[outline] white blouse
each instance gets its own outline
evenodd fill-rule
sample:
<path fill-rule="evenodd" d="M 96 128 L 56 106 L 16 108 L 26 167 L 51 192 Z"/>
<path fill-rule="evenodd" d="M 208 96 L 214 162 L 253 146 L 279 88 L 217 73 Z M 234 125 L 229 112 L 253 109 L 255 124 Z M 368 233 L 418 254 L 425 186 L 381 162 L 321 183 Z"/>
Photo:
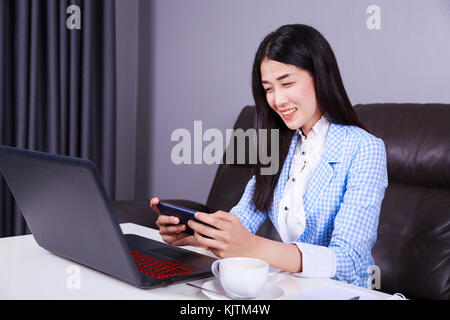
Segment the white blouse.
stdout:
<path fill-rule="evenodd" d="M 282 200 L 280 202 L 278 220 L 280 237 L 284 243 L 295 243 L 302 253 L 302 272 L 293 274 L 294 276 L 307 277 L 316 277 L 333 278 L 336 272 L 336 259 L 335 254 L 332 249 L 325 247 L 299 242 L 296 241 L 305 230 L 306 220 L 303 199 L 305 192 L 315 170 L 319 164 L 322 156 L 325 150 L 325 144 L 330 124 L 323 116 L 312 128 L 307 137 L 305 137 L 300 129 L 298 129 L 301 139 L 298 139 L 291 165 L 289 173 L 289 178 L 286 184 Z"/>
<path fill-rule="evenodd" d="M 303 197 L 314 172 L 319 164 L 325 149 L 325 144 L 331 123 L 322 116 L 312 128 L 307 137 L 304 136 L 301 130 L 298 130 L 301 139 L 298 139 L 291 165 L 289 172 L 289 177 L 284 190 L 283 197 L 280 202 L 278 218 L 279 231 L 281 239 L 286 243 L 295 243 L 302 253 L 302 272 L 294 273 L 293 276 L 308 277 L 333 278 L 336 273 L 336 256 L 332 249 L 324 247 L 296 241 L 305 230 L 306 220 L 303 204 Z"/>
<path fill-rule="evenodd" d="M 324 152 L 326 139 L 330 123 L 323 116 L 312 128 L 307 137 L 305 137 L 300 129 L 297 129 L 302 139 L 298 139 L 291 165 L 289 173 L 289 178 L 285 186 L 283 197 L 280 202 L 278 219 L 279 231 L 281 239 L 286 243 L 290 243 L 295 242 L 304 231 L 306 223 L 303 201 L 303 196 L 315 169 L 318 165 Z"/>

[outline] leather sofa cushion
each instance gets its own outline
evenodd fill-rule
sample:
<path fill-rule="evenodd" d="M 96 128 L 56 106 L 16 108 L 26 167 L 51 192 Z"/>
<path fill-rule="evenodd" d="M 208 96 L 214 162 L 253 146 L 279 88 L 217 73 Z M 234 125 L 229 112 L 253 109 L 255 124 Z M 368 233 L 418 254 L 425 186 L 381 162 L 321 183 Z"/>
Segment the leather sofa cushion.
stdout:
<path fill-rule="evenodd" d="M 378 104 L 356 105 L 355 110 L 361 120 L 371 133 L 384 140 L 387 150 L 388 172 L 389 180 L 393 181 L 432 187 L 450 187 L 450 106 L 443 104 L 399 104 L 390 103 L 386 104 Z"/>
<path fill-rule="evenodd" d="M 411 298 L 444 299 L 450 299 L 450 220 L 448 216 L 450 211 L 450 189 L 432 188 L 403 184 L 391 183 L 387 189 L 382 205 L 378 231 L 378 238 L 372 252 L 375 262 L 380 268 L 381 279 L 381 290 L 389 292 L 400 292 Z"/>

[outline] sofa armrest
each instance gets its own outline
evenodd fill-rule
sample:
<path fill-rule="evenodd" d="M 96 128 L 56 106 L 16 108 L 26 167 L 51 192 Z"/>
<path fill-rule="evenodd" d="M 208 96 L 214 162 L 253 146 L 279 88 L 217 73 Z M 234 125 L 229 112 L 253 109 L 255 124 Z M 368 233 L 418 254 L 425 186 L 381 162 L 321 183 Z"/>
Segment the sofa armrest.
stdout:
<path fill-rule="evenodd" d="M 148 201 L 144 200 L 127 200 L 125 201 L 112 201 L 112 206 L 116 214 L 119 223 L 127 223 L 129 222 L 148 227 L 155 229 L 158 229 L 156 222 L 158 216 L 149 206 Z"/>

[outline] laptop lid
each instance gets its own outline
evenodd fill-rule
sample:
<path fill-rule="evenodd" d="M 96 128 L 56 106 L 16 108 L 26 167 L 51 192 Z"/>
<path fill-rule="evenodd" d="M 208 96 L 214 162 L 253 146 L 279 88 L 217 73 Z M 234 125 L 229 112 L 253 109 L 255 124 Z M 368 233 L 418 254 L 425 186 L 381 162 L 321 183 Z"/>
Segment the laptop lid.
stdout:
<path fill-rule="evenodd" d="M 0 146 L 0 169 L 36 241 L 40 246 L 57 255 L 90 267 L 137 286 L 141 286 L 141 275 L 137 269 L 100 179 L 96 169 L 91 161 L 83 159 L 26 150 L 4 146 Z"/>

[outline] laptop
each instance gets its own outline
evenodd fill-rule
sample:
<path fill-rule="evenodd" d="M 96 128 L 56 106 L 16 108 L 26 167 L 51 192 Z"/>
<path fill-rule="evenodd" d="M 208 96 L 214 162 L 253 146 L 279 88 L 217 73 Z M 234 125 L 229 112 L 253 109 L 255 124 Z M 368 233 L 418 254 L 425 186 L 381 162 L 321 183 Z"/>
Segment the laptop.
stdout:
<path fill-rule="evenodd" d="M 140 288 L 153 288 L 212 276 L 211 268 L 214 258 L 133 234 L 123 234 L 95 166 L 90 160 L 21 149 L 0 145 L 0 169 L 19 207 L 34 238 L 39 246 L 56 255 L 99 271 Z"/>

